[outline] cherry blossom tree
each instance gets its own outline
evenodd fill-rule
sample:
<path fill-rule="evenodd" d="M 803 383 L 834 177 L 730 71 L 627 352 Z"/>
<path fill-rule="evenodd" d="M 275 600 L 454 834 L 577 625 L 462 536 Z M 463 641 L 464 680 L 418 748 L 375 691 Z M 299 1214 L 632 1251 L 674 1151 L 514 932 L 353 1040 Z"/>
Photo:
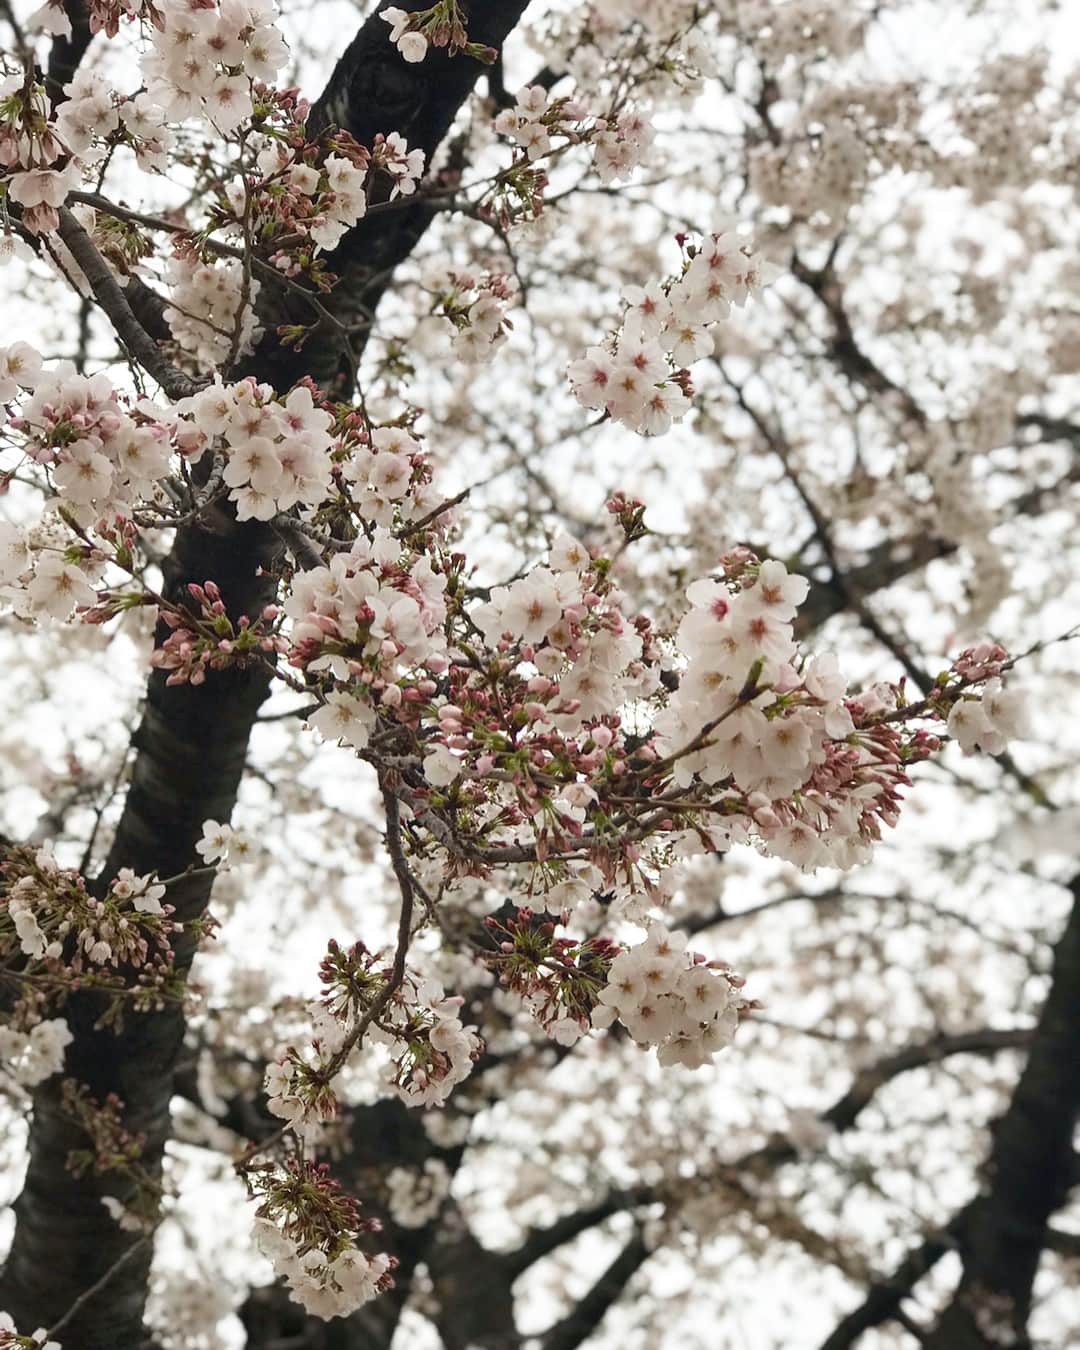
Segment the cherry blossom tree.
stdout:
<path fill-rule="evenodd" d="M 2 0 L 0 246 L 11 316 L 0 346 L 0 635 L 7 661 L 0 881 L 0 1034 L 9 1250 L 0 1283 L 0 1346 L 188 1350 L 219 1346 L 503 1350 L 627 1347 L 1066 1346 L 1077 1255 L 1080 937 L 1075 720 L 1077 405 L 1075 39 L 1054 5 L 765 0 L 439 0 L 428 10 L 247 0 Z"/>

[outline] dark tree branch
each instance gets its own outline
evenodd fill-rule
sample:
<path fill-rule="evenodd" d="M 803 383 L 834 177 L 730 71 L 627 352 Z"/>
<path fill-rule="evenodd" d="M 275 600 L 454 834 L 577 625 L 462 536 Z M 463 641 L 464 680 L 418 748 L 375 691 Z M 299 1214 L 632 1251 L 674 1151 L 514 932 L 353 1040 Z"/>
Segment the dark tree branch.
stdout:
<path fill-rule="evenodd" d="M 155 341 L 172 341 L 172 331 L 163 313 L 169 304 L 159 293 L 133 273 L 125 280 L 124 291 L 130 307 L 143 330 Z"/>
<path fill-rule="evenodd" d="M 520 1246 L 503 1257 L 503 1263 L 511 1279 L 515 1279 L 535 1263 L 561 1246 L 615 1214 L 656 1199 L 655 1195 L 647 1186 L 633 1189 L 611 1192 L 595 1205 L 568 1213 L 546 1227 L 532 1230 Z"/>
<path fill-rule="evenodd" d="M 988 1028 L 973 1032 L 939 1035 L 910 1046 L 894 1054 L 887 1056 L 857 1073 L 848 1092 L 823 1114 L 823 1121 L 840 1131 L 850 1128 L 881 1086 L 903 1073 L 938 1062 L 953 1055 L 966 1053 L 985 1054 L 1008 1048 L 1022 1048 L 1030 1044 L 1035 1034 L 1031 1028 Z"/>
<path fill-rule="evenodd" d="M 907 555 L 898 553 L 895 541 L 887 541 L 876 548 L 863 566 L 840 573 L 833 558 L 833 575 L 828 582 L 814 582 L 796 621 L 796 634 L 805 635 L 845 608 L 849 591 L 863 598 L 926 566 L 930 561 L 955 554 L 956 544 L 921 534 L 907 542 Z M 893 401 L 907 421 L 917 426 L 925 425 L 926 414 L 909 392 L 886 375 L 858 344 L 845 304 L 843 290 L 835 269 L 836 245 L 823 267 L 814 270 L 793 254 L 792 273 L 819 299 L 829 319 L 832 330 L 826 354 L 852 382 L 881 398 Z M 1065 441 L 1080 450 L 1080 424 L 1034 412 L 1017 416 L 1016 431 L 1036 430 L 1040 441 Z M 1080 457 L 1061 482 L 1052 489 L 1036 488 L 1016 498 L 1010 514 L 1021 517 L 1045 508 L 1047 495 L 1080 480 Z"/>
<path fill-rule="evenodd" d="M 965 1053 L 984 1054 L 1027 1045 L 1034 1033 L 1029 1029 L 987 1029 L 973 1032 L 936 1036 L 887 1056 L 857 1074 L 847 1092 L 819 1118 L 838 1132 L 852 1128 L 879 1088 L 907 1071 L 940 1062 L 951 1055 Z M 612 1192 L 596 1204 L 564 1216 L 550 1226 L 530 1234 L 520 1247 L 503 1258 L 512 1278 L 566 1242 L 614 1214 L 646 1204 L 668 1201 L 663 1186 Z M 840 1335 L 843 1328 L 850 1328 L 851 1339 L 827 1343 L 830 1350 L 849 1344 L 861 1330 L 890 1318 L 899 1302 L 926 1271 L 956 1242 L 953 1235 L 962 1222 L 962 1215 L 942 1235 L 929 1237 L 890 1277 L 872 1286 L 865 1305 L 847 1318 L 834 1335 Z M 724 1167 L 723 1172 L 737 1181 L 745 1172 L 774 1168 L 799 1159 L 798 1149 L 785 1137 L 780 1137 Z M 580 1344 L 579 1340 L 544 1342 L 542 1350 L 555 1350 Z M 566 1321 L 548 1333 L 549 1337 L 566 1326 Z M 700 1183 L 707 1186 L 708 1178 L 702 1177 Z M 586 1333 L 598 1324 L 599 1316 Z"/>
<path fill-rule="evenodd" d="M 927 417 L 910 393 L 888 377 L 858 344 L 844 304 L 843 290 L 835 271 L 835 257 L 839 242 L 838 238 L 825 265 L 819 269 L 812 269 L 801 260 L 796 252 L 792 257 L 792 274 L 807 286 L 822 304 L 831 322 L 832 331 L 826 354 L 845 372 L 849 379 L 875 394 L 892 399 L 899 407 L 906 419 L 917 425 L 924 425 Z"/>
<path fill-rule="evenodd" d="M 195 393 L 201 386 L 170 363 L 133 313 L 126 294 L 97 249 L 88 233 L 67 208 L 60 208 L 59 235 L 84 274 L 95 298 L 110 320 L 118 337 L 134 359 L 160 384 L 170 398 L 179 399 Z"/>
<path fill-rule="evenodd" d="M 872 1283 L 863 1302 L 844 1318 L 822 1345 L 821 1350 L 848 1350 L 866 1330 L 900 1316 L 899 1304 L 948 1250 L 959 1250 L 965 1269 L 959 1288 L 935 1330 L 922 1338 L 932 1350 L 988 1350 L 997 1343 L 1030 1348 L 1026 1328 L 1033 1279 L 1042 1251 L 1048 1247 L 1068 1257 L 1080 1257 L 1080 1235 L 1047 1228 L 1048 1216 L 1061 1205 L 1074 1181 L 1072 1131 L 1080 1100 L 1075 1068 L 1080 1056 L 1080 876 L 1072 884 L 1074 902 L 1065 931 L 1055 950 L 1052 988 L 1036 1028 L 1027 1034 L 1033 1049 L 1006 1112 L 994 1129 L 994 1146 L 986 1171 L 991 1186 L 965 1207 L 944 1230 L 927 1236 L 887 1278 Z M 840 1129 L 863 1109 L 880 1070 L 904 1060 L 907 1051 L 866 1071 L 827 1115 Z M 976 1033 L 979 1049 L 988 1049 L 996 1034 Z"/>
<path fill-rule="evenodd" d="M 991 1054 L 1003 1049 L 1023 1047 L 1031 1042 L 1034 1032 L 1029 1028 L 987 1028 L 972 1032 L 937 1035 L 885 1056 L 856 1073 L 847 1091 L 819 1117 L 822 1123 L 840 1134 L 852 1128 L 877 1091 L 895 1078 L 914 1069 L 938 1063 L 955 1054 Z M 741 1158 L 728 1169 L 737 1173 L 748 1168 L 773 1167 L 799 1159 L 799 1151 L 791 1139 L 781 1135 Z"/>
<path fill-rule="evenodd" d="M 1050 990 L 1036 1028 L 1028 1061 L 1005 1113 L 992 1127 L 993 1143 L 984 1174 L 984 1189 L 973 1203 L 970 1223 L 965 1226 L 961 1243 L 963 1274 L 955 1295 L 926 1343 L 930 1350 L 981 1350 L 1005 1336 L 1016 1350 L 1029 1350 L 1031 1343 L 1027 1330 L 1034 1279 L 1046 1241 L 1049 1218 L 1064 1202 L 1074 1178 L 1073 1132 L 1080 1109 L 1080 912 L 1080 874 L 1070 884 L 1072 903 L 1066 926 L 1054 952 Z"/>
<path fill-rule="evenodd" d="M 957 1245 L 953 1232 L 962 1216 L 943 1232 L 929 1236 L 916 1248 L 906 1256 L 889 1276 L 871 1284 L 863 1303 L 844 1318 L 822 1344 L 821 1350 L 847 1350 L 856 1343 L 863 1332 L 898 1316 L 901 1302 L 945 1254 Z"/>
<path fill-rule="evenodd" d="M 540 1338 L 541 1350 L 577 1350 L 597 1328 L 610 1308 L 621 1296 L 630 1280 L 651 1254 L 638 1229 L 634 1234 L 592 1287 L 569 1314 Z"/>

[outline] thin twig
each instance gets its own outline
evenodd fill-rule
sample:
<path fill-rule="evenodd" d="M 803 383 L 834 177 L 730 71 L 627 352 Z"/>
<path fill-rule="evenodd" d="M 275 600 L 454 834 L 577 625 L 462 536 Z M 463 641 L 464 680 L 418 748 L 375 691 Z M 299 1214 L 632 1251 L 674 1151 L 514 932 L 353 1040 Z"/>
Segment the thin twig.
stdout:
<path fill-rule="evenodd" d="M 103 1275 L 76 1298 L 59 1320 L 50 1327 L 46 1334 L 46 1340 L 50 1340 L 67 1325 L 77 1312 L 106 1287 L 134 1253 L 146 1245 L 151 1235 L 147 1234 L 138 1239 L 122 1253 L 118 1259 L 105 1271 Z"/>

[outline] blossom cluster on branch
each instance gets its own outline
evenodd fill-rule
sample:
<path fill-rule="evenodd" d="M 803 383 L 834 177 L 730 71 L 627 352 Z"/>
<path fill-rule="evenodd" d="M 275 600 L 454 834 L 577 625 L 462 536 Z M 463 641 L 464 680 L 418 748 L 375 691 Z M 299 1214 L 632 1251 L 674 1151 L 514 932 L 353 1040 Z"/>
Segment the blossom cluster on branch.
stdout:
<path fill-rule="evenodd" d="M 573 392 L 581 405 L 598 410 L 644 435 L 663 434 L 688 411 L 692 394 L 688 366 L 713 352 L 713 327 L 728 316 L 732 304 L 743 305 L 771 278 L 772 272 L 735 233 L 727 229 L 695 244 L 680 236 L 684 264 L 679 276 L 645 287 L 631 287 L 623 292 L 627 307 L 620 330 L 570 365 L 568 373 Z"/>
<path fill-rule="evenodd" d="M 523 998 L 526 1005 L 556 1043 L 572 1045 L 591 1028 L 609 1028 L 617 1018 L 639 1045 L 657 1047 L 659 1063 L 701 1067 L 732 1041 L 741 1014 L 758 1006 L 739 992 L 745 981 L 726 966 L 686 949 L 686 934 L 668 931 L 662 923 L 650 923 L 645 940 L 632 948 L 623 948 L 606 937 L 590 937 L 583 941 L 555 937 L 556 922 L 525 907 L 503 921 L 491 916 L 486 921 L 498 945 L 484 960 L 498 973 L 501 984 Z"/>
<path fill-rule="evenodd" d="M 553 155 L 552 137 L 562 138 L 566 146 L 584 144 L 591 147 L 593 154 L 592 164 L 601 182 L 606 184 L 628 176 L 646 160 L 652 143 L 651 127 L 639 112 L 624 111 L 609 117 L 590 117 L 584 103 L 568 97 L 553 99 L 542 86 L 530 86 L 518 92 L 514 107 L 503 110 L 495 119 L 494 128 L 498 133 L 511 139 L 521 152 L 522 160 L 530 164 Z M 515 171 L 522 166 L 520 159 L 505 172 L 505 180 L 512 183 Z"/>
<path fill-rule="evenodd" d="M 290 1048 L 268 1067 L 265 1084 L 271 1113 L 287 1121 L 294 1132 L 303 1135 L 305 1128 L 332 1118 L 338 1110 L 334 1081 L 364 1040 L 385 1047 L 385 1063 L 380 1075 L 388 1091 L 411 1106 L 443 1106 L 453 1088 L 469 1074 L 483 1046 L 474 1028 L 465 1028 L 458 1017 L 463 999 L 447 996 L 439 983 L 403 968 L 400 975 L 359 941 L 344 950 L 332 939 L 320 969 L 324 987 L 321 1001 L 307 1006 L 314 1033 L 306 1053 Z"/>
<path fill-rule="evenodd" d="M 389 41 L 394 44 L 405 61 L 415 65 L 423 61 L 430 47 L 446 49 L 450 56 L 464 54 L 489 65 L 497 58 L 497 53 L 485 44 L 469 40 L 466 28 L 467 10 L 458 5 L 458 0 L 437 0 L 429 9 L 415 11 L 406 11 L 396 7 L 389 7 L 381 11 L 380 17 L 391 26 Z"/>
<path fill-rule="evenodd" d="M 453 353 L 469 363 L 491 359 L 506 340 L 513 325 L 505 313 L 517 297 L 517 288 L 512 279 L 504 274 L 493 274 L 477 278 L 467 272 L 445 271 L 441 269 L 429 271 L 422 280 L 423 289 L 432 295 L 432 312 L 445 318 L 454 330 Z"/>
<path fill-rule="evenodd" d="M 0 1350 L 61 1350 L 61 1342 L 48 1338 L 48 1334 L 44 1328 L 40 1328 L 30 1335 L 24 1337 L 18 1333 L 10 1316 L 5 1312 L 0 1312 Z"/>
<path fill-rule="evenodd" d="M 91 894 L 79 872 L 60 867 L 49 848 L 9 848 L 0 867 L 0 978 L 19 992 L 10 1020 L 3 1029 L 14 1055 L 9 1067 L 16 1081 L 30 1086 L 59 1069 L 70 1035 L 63 1020 L 46 1018 L 76 989 L 96 989 L 106 996 L 100 1022 L 120 1025 L 126 1012 L 159 1008 L 182 997 L 183 985 L 173 968 L 173 936 L 182 926 L 172 920 L 173 906 L 161 903 L 168 890 L 153 874 L 137 876 L 129 869 L 121 869 L 101 899 Z"/>
<path fill-rule="evenodd" d="M 251 1196 L 258 1202 L 255 1212 L 255 1238 L 258 1248 L 272 1263 L 276 1275 L 284 1280 L 292 1298 L 310 1312 L 325 1319 L 346 1316 L 391 1286 L 397 1258 L 383 1253 L 369 1254 L 356 1245 L 358 1237 L 379 1232 L 378 1220 L 361 1216 L 357 1200 L 342 1192 L 325 1165 L 290 1156 L 281 1164 L 268 1163 L 250 1166 L 244 1173 Z"/>
<path fill-rule="evenodd" d="M 452 521 L 408 417 L 377 427 L 301 385 L 283 396 L 251 380 L 213 385 L 164 409 L 143 398 L 127 407 L 105 377 L 37 370 L 34 356 L 19 352 L 17 380 L 35 389 L 8 424 L 25 460 L 43 471 L 59 493 L 60 507 L 48 529 L 28 535 L 9 525 L 3 542 L 8 596 L 22 613 L 105 622 L 135 605 L 154 604 L 172 634 L 152 658 L 174 681 L 203 681 L 209 671 L 265 660 L 279 677 L 317 695 L 309 724 L 378 763 L 385 756 L 422 766 L 426 787 L 403 782 L 400 797 L 453 873 L 483 872 L 494 862 L 534 864 L 540 876 L 574 857 L 597 867 L 607 886 L 625 869 L 627 913 L 637 913 L 633 893 L 655 894 L 674 837 L 690 852 L 744 840 L 805 867 L 855 864 L 896 814 L 909 766 L 936 750 L 943 721 L 996 748 L 1003 728 L 1023 726 L 1012 696 L 993 684 L 983 705 L 972 697 L 1008 666 L 1003 652 L 953 667 L 921 706 L 907 708 L 899 685 L 851 693 L 833 654 L 799 652 L 792 623 L 809 586 L 779 563 L 738 551 L 719 559 L 719 578 L 695 581 L 687 590 L 690 608 L 673 632 L 658 633 L 646 615 L 628 613 L 611 565 L 566 535 L 554 541 L 548 560 L 480 597 L 466 588 L 467 559 L 453 548 Z M 226 496 L 239 517 L 280 522 L 301 562 L 263 613 L 231 618 L 213 580 L 189 587 L 188 602 L 167 601 L 146 585 L 134 529 L 196 517 Z M 642 534 L 641 509 L 618 497 L 609 508 L 633 538 Z M 632 707 L 636 745 L 623 724 Z"/>

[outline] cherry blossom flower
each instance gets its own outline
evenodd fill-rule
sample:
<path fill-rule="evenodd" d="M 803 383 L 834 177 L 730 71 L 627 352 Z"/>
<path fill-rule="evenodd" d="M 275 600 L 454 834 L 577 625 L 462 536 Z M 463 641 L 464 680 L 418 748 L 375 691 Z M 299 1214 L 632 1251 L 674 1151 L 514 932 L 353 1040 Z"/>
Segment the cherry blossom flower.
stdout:
<path fill-rule="evenodd" d="M 27 586 L 28 599 L 35 610 L 58 620 L 67 619 L 75 605 L 91 606 L 97 599 L 97 593 L 87 580 L 82 570 L 74 564 L 66 563 L 58 554 L 42 554 L 37 557 L 33 578 Z"/>
<path fill-rule="evenodd" d="M 371 705 L 352 695 L 336 690 L 328 695 L 323 706 L 308 717 L 309 724 L 319 731 L 325 740 L 336 741 L 344 740 L 356 749 L 361 749 L 366 745 L 376 720 L 375 710 Z"/>

